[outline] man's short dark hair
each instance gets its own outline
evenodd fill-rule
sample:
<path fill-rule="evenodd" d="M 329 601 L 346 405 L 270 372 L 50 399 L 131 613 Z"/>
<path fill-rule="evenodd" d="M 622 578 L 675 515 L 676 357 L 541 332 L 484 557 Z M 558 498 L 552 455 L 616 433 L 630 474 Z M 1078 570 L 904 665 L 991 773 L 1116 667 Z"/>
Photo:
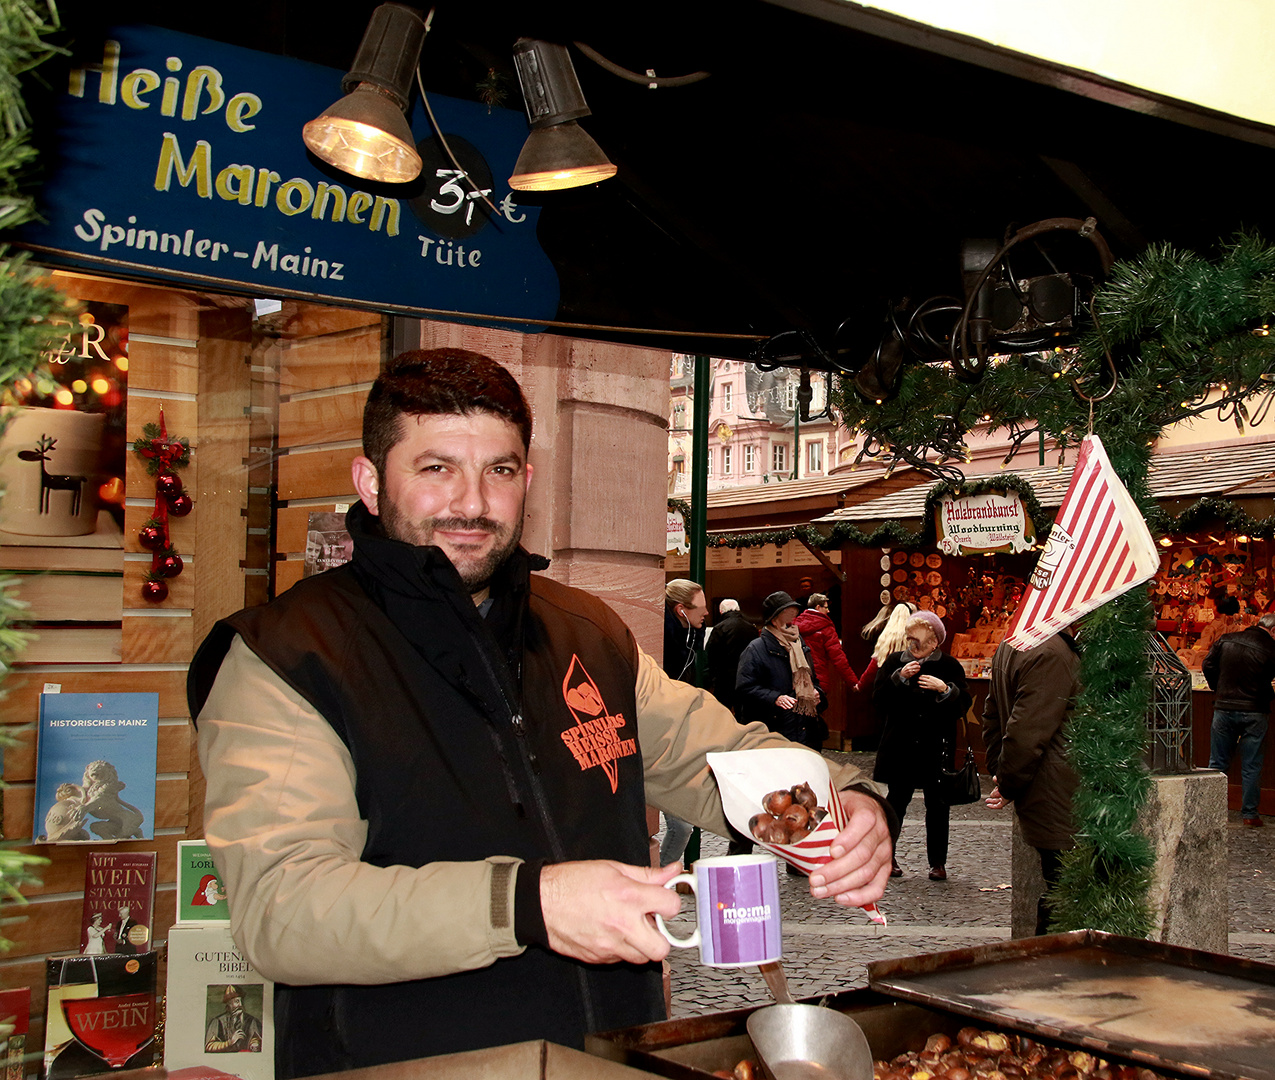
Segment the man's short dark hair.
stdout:
<path fill-rule="evenodd" d="M 365 403 L 362 434 L 363 452 L 383 477 L 388 452 L 403 437 L 402 416 L 467 415 L 484 411 L 506 419 L 518 428 L 525 449 L 529 449 L 532 426 L 531 412 L 517 382 L 504 367 L 488 357 L 462 349 L 409 350 L 395 357 L 376 380 Z"/>

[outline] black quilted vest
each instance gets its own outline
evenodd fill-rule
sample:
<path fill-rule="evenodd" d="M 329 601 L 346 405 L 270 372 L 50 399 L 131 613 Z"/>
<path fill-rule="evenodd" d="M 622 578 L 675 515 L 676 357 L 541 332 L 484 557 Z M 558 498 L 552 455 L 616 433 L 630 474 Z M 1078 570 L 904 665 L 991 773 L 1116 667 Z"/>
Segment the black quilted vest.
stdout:
<path fill-rule="evenodd" d="M 448 559 L 435 547 L 415 547 L 372 534 L 375 526 L 360 503 L 348 517 L 356 548 L 353 563 L 300 582 L 268 606 L 247 609 L 217 624 L 192 662 L 189 685 L 191 716 L 197 716 L 235 634 L 325 717 L 350 750 L 357 774 L 356 797 L 369 831 L 362 861 L 381 866 L 476 860 L 499 854 L 548 861 L 607 858 L 644 866 L 648 860 L 642 771 L 635 716 L 636 646 L 626 626 L 606 605 L 592 596 L 531 574 L 533 556 L 517 552 L 492 581 L 493 609 L 482 619 Z M 533 946 L 486 968 L 430 979 L 379 986 L 342 985 L 340 957 L 333 957 L 333 985 L 276 987 L 277 1076 L 289 1078 L 539 1038 L 579 1048 L 586 1032 L 647 1022 L 663 1016 L 658 965 L 587 965 Z"/>

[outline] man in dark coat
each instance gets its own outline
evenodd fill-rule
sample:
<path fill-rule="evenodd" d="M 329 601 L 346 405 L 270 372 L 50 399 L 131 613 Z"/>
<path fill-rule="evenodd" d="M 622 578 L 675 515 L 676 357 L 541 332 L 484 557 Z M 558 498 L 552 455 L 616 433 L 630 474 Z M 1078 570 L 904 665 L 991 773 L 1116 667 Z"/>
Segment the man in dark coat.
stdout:
<path fill-rule="evenodd" d="M 1210 650 L 1202 666 L 1204 676 L 1215 693 L 1209 768 L 1226 772 L 1238 744 L 1241 757 L 1241 816 L 1245 826 L 1259 827 L 1264 824 L 1259 812 L 1260 787 L 1270 706 L 1275 693 L 1272 686 L 1275 672 L 1275 612 L 1261 616 L 1256 626 L 1221 636 Z"/>
<path fill-rule="evenodd" d="M 1012 801 L 1025 841 L 1038 850 L 1047 891 L 1057 884 L 1062 851 L 1073 847 L 1072 799 L 1078 780 L 1067 759 L 1065 728 L 1078 693 L 1079 657 L 1073 637 L 1062 631 L 1029 650 L 1019 651 L 1002 642 L 994 655 L 990 675 L 990 686 L 981 721 L 988 770 L 996 784 L 986 804 L 995 810 Z M 1049 913 L 1047 895 L 1038 898 L 1036 935 L 1046 933 Z"/>
<path fill-rule="evenodd" d="M 736 699 L 736 680 L 740 657 L 749 643 L 758 637 L 758 630 L 743 615 L 736 600 L 726 599 L 719 604 L 720 617 L 713 627 L 705 647 L 707 688 L 719 702 L 734 711 Z"/>

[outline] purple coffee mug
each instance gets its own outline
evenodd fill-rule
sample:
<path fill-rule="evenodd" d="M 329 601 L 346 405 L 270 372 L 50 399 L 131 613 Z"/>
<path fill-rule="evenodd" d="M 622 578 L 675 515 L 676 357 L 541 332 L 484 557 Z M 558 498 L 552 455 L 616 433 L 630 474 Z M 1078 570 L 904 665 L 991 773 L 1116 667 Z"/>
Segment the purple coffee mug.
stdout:
<path fill-rule="evenodd" d="M 694 864 L 693 874 L 682 874 L 666 884 L 670 889 L 680 882 L 689 883 L 696 897 L 697 930 L 687 939 L 676 938 L 668 932 L 661 917 L 656 915 L 657 927 L 672 945 L 683 948 L 699 946 L 701 962 L 708 966 L 727 968 L 756 966 L 781 959 L 782 949 L 777 861 L 772 855 L 719 856 L 701 859 Z"/>

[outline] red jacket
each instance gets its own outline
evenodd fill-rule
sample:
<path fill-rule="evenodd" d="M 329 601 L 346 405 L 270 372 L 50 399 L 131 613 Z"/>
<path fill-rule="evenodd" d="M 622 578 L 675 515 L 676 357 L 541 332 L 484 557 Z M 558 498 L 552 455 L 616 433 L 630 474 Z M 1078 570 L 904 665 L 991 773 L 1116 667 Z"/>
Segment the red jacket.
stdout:
<path fill-rule="evenodd" d="M 839 672 L 849 688 L 854 688 L 859 680 L 846 658 L 834 625 L 828 615 L 814 608 L 809 608 L 802 612 L 795 621 L 795 625 L 811 651 L 812 663 L 819 683 L 826 691 L 831 685 L 833 668 Z"/>

